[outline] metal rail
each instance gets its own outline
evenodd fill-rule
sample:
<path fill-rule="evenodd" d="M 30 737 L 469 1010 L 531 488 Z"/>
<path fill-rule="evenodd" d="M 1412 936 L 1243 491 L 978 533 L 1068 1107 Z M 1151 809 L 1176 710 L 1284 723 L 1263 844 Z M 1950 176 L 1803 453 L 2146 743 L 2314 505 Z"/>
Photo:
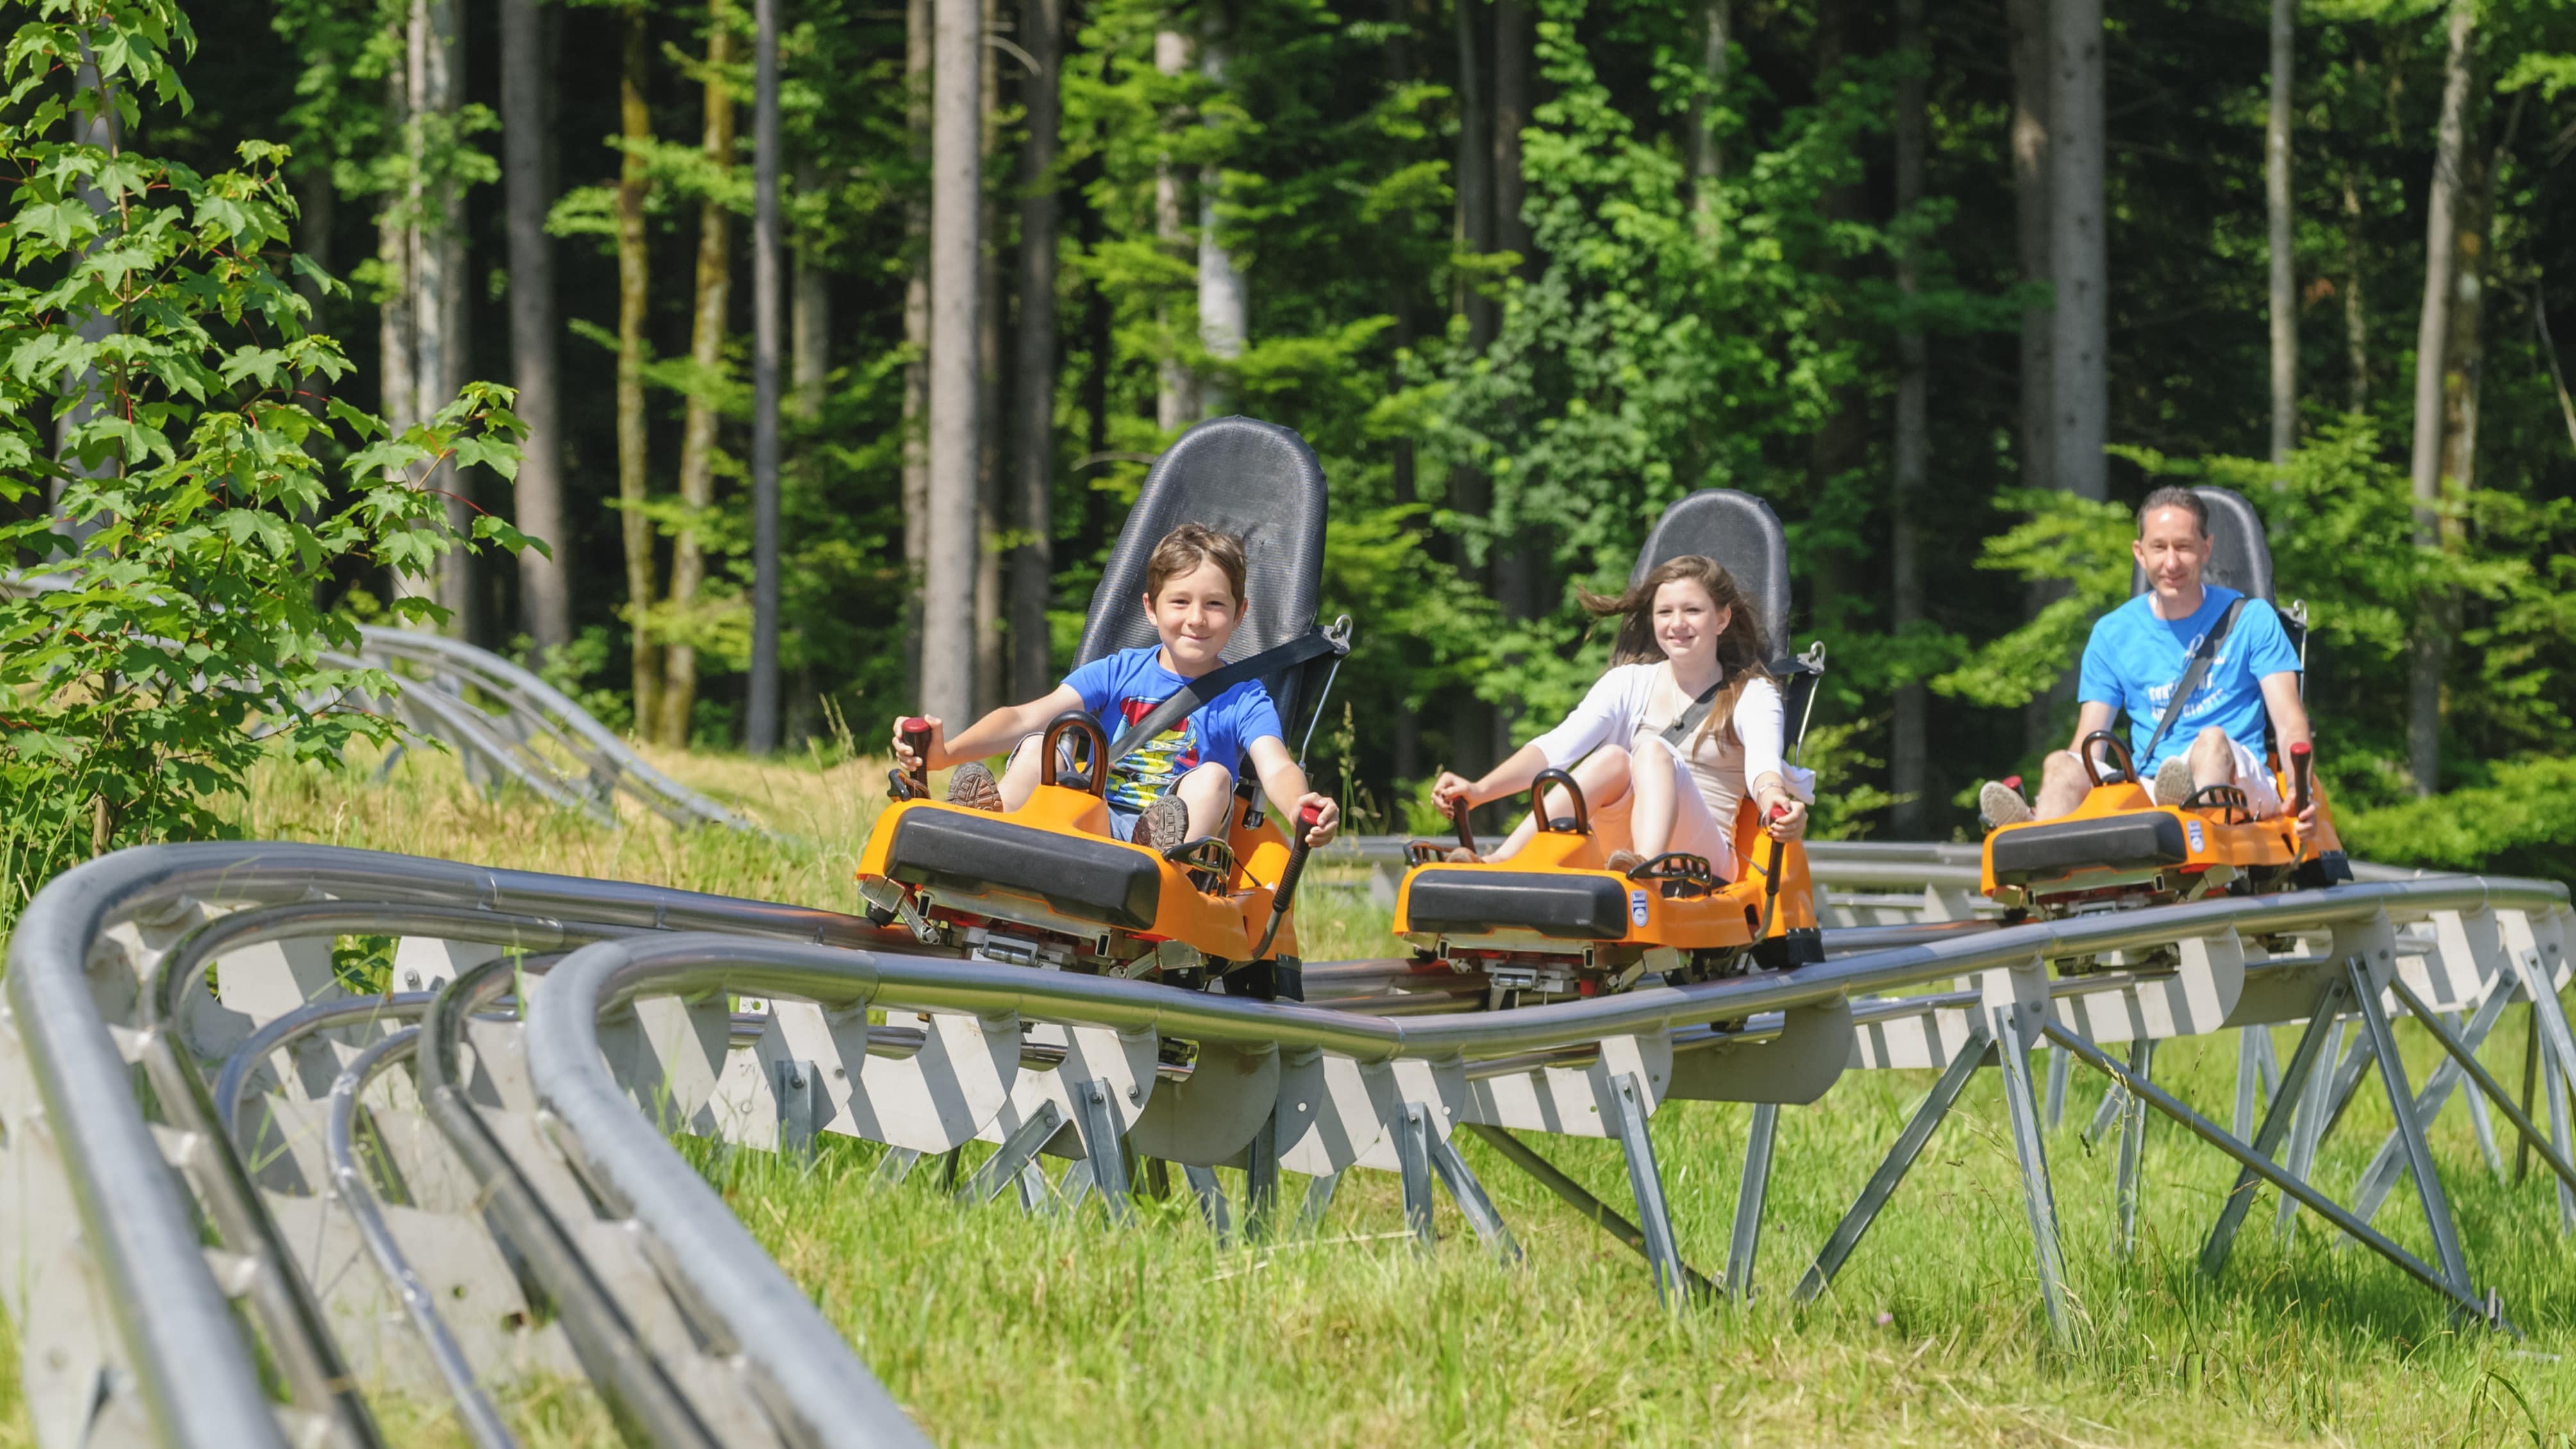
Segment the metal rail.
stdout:
<path fill-rule="evenodd" d="M 1317 1051 L 1392 1091 L 1410 1200 L 1420 1158 L 1449 1178 L 1446 1097 L 1534 1074 L 1594 1074 L 1628 1095 L 1627 1144 L 1678 1059 L 1741 1049 L 1843 1053 L 1850 1036 L 1797 1048 L 1799 1023 L 1891 992 L 2235 932 L 2247 938 L 2357 930 L 2386 918 L 2510 908 L 2557 920 L 2568 893 L 2555 883 L 2442 876 L 2001 928 L 1932 931 L 1790 971 L 1498 1013 L 1386 1015 L 1179 992 L 1157 985 L 912 955 L 904 938 L 838 913 L 307 845 L 205 844 L 134 849 L 72 870 L 39 893 L 10 942 L 0 1095 L 17 1103 L 1 1153 L 61 1176 L 78 1240 L 113 1339 L 99 1348 L 166 1444 L 278 1444 L 310 1435 L 361 1443 L 368 1429 L 292 1373 L 282 1411 L 253 1366 L 297 1361 L 295 1314 L 236 1315 L 237 1257 L 265 1253 L 239 1205 L 210 1215 L 225 1243 L 209 1258 L 193 1193 L 219 1198 L 222 1172 L 171 1173 L 172 1162 L 238 1161 L 232 1137 L 248 1067 L 293 1034 L 280 1013 L 247 1025 L 212 1057 L 195 1037 L 206 964 L 269 943 L 388 931 L 570 953 L 535 992 L 524 1039 L 529 1079 L 591 1191 L 650 1245 L 650 1257 L 712 1349 L 730 1360 L 784 1443 L 915 1442 L 889 1398 L 686 1163 L 603 1057 L 604 1030 L 647 998 L 704 999 L 715 992 L 932 1014 L 896 1061 L 973 1049 L 975 1021 L 1064 1022 L 1051 1067 L 1023 1066 L 1052 1080 L 1082 1074 L 1092 1157 L 1146 1125 L 1132 1108 L 1155 1088 L 1154 1039 L 1195 1042 L 1201 1064 L 1162 1089 L 1199 1093 L 1213 1063 L 1259 1064 Z M 614 1333 L 615 1303 L 579 1307 L 588 1262 L 578 1234 L 552 1231 L 529 1165 L 491 1134 L 462 1077 L 464 1024 L 512 983 L 497 964 L 456 973 L 436 999 L 419 1040 L 422 1101 L 489 1191 L 503 1233 L 543 1283 L 628 1419 L 660 1442 L 703 1442 L 690 1387 L 674 1384 L 667 1416 L 650 1409 L 660 1353 L 637 1332 Z M 1632 1149 L 1631 1170 L 1662 1281 L 1692 1276 L 1670 1253 L 1659 1185 Z M 139 1096 L 129 1061 L 159 1052 L 183 1074 Z M 785 1072 L 777 1081 L 782 1120 L 793 1106 L 812 1073 Z M 996 1102 L 995 1141 L 1031 1115 Z M 1143 1077 L 1118 1097 L 1119 1051 Z M 302 1349 L 329 1362 L 327 1329 Z M 340 1017 L 306 1006 L 305 1031 Z M 21 1320 L 32 1346 L 56 1325 Z M 1871 1014 L 1935 1009 L 1919 998 Z M 1936 855 L 1912 870 L 1956 869 Z M 718 1021 L 719 1057 L 734 1036 Z"/>

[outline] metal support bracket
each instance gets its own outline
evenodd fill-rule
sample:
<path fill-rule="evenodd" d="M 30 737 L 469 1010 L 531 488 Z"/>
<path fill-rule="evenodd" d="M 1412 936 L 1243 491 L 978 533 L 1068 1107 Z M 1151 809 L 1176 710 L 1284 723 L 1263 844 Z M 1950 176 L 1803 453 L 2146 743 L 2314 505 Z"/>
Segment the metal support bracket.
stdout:
<path fill-rule="evenodd" d="M 1775 1103 L 1759 1103 L 1754 1106 L 1748 1133 L 1743 1170 L 1739 1182 L 1724 1279 L 1727 1293 L 1739 1303 L 1751 1301 L 1754 1291 L 1754 1275 L 1777 1128 L 1779 1106 Z"/>
<path fill-rule="evenodd" d="M 1817 1254 L 1794 1294 L 1799 1302 L 1812 1302 L 1825 1291 L 1899 1186 L 1993 1044 L 1989 1028 L 1981 1022 L 1971 1026 L 1967 1040 L 1946 1067 L 1861 1192 Z"/>
<path fill-rule="evenodd" d="M 985 1202 L 997 1195 L 1004 1186 L 1020 1179 L 1047 1142 L 1065 1125 L 1062 1111 L 1051 1098 L 1042 1102 L 973 1173 L 955 1195 L 962 1201 Z"/>
<path fill-rule="evenodd" d="M 1134 1211 L 1129 1192 L 1128 1174 L 1116 1118 L 1110 1103 L 1111 1086 L 1105 1079 L 1093 1078 L 1077 1084 L 1072 1094 L 1076 1111 L 1076 1126 L 1084 1147 L 1092 1186 L 1100 1192 L 1112 1223 L 1129 1222 Z"/>

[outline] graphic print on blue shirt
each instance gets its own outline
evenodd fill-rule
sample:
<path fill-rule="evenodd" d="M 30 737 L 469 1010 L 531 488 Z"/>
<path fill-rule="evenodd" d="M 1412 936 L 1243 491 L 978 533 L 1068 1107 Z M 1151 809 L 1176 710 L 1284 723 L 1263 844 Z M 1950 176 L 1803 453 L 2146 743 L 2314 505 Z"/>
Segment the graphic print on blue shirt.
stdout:
<path fill-rule="evenodd" d="M 1170 791 L 1187 771 L 1209 761 L 1239 772 L 1244 752 L 1253 739 L 1283 735 L 1275 707 L 1259 681 L 1247 680 L 1231 687 L 1152 740 L 1127 752 L 1112 769 L 1106 799 L 1120 810 L 1141 811 Z M 1114 652 L 1074 670 L 1064 681 L 1081 695 L 1084 709 L 1122 735 L 1189 681 L 1161 665 L 1157 645 Z"/>
<path fill-rule="evenodd" d="M 2151 776 L 2163 760 L 2185 752 L 2201 729 L 2214 726 L 2261 758 L 2267 717 L 2259 685 L 2264 677 L 2300 669 L 2297 653 L 2271 604 L 2250 598 L 2216 651 L 2202 681 L 2151 757 L 2146 746 L 2205 633 L 2215 627 L 2239 592 L 2214 585 L 2204 585 L 2202 606 L 2187 618 L 2168 621 L 2155 616 L 2152 593 L 2136 596 L 2096 622 L 2083 657 L 2078 698 L 2124 710 L 2130 719 L 2130 744 L 2141 776 Z"/>

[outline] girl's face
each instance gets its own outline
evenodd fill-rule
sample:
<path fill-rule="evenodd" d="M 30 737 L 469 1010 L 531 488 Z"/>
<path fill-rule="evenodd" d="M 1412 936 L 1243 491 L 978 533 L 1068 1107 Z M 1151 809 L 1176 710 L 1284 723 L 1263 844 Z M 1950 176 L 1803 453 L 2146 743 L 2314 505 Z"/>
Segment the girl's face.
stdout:
<path fill-rule="evenodd" d="M 1654 598 L 1652 620 L 1655 639 L 1673 665 L 1695 672 L 1713 663 L 1717 641 L 1731 621 L 1731 610 L 1717 607 L 1706 588 L 1696 580 L 1676 579 L 1660 586 Z"/>

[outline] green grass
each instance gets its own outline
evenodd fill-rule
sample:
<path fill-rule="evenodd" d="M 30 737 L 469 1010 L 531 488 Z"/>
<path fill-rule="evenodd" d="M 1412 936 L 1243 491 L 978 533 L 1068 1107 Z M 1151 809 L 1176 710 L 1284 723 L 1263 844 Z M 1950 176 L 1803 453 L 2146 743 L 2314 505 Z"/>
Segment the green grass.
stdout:
<path fill-rule="evenodd" d="M 1852 1073 L 1816 1106 L 1784 1112 L 1755 1304 L 1661 1312 L 1642 1262 L 1470 1138 L 1463 1147 L 1528 1255 L 1516 1270 L 1491 1262 L 1443 1199 L 1438 1250 L 1423 1257 L 1405 1240 L 1392 1177 L 1354 1172 L 1319 1232 L 1253 1248 L 1217 1245 L 1185 1198 L 1147 1202 L 1136 1225 L 1112 1230 L 1095 1207 L 1074 1222 L 950 1204 L 928 1165 L 900 1188 L 874 1185 L 875 1146 L 828 1138 L 810 1163 L 687 1144 L 742 1217 L 937 1440 L 960 1445 L 1315 1444 L 2459 1445 L 2576 1443 L 2576 1261 L 2542 1180 L 2515 1187 L 2487 1175 L 2456 1103 L 2434 1134 L 2477 1285 L 2497 1284 L 2526 1341 L 2454 1326 L 2441 1303 L 2364 1249 L 2336 1250 L 2311 1216 L 2286 1248 L 2274 1240 L 2272 1195 L 2262 1196 L 2222 1279 L 2199 1275 L 2196 1252 L 2231 1175 L 2226 1162 L 2167 1123 L 2151 1131 L 2138 1255 L 2113 1256 L 2112 1153 L 2078 1141 L 2100 1086 L 2079 1070 L 2064 1129 L 2048 1142 L 2082 1342 L 2066 1353 L 2049 1347 L 1995 1073 L 1981 1073 L 1828 1297 L 1804 1308 L 1789 1301 L 1795 1280 L 1929 1083 L 1928 1073 Z M 849 908 L 848 866 L 873 805 L 875 770 L 676 759 L 665 766 L 805 837 L 790 847 L 644 823 L 619 834 L 465 792 L 445 761 L 406 763 L 385 786 L 303 772 L 267 776 L 249 822 L 255 831 Z M 1685 1257 L 1705 1272 L 1721 1267 L 1748 1108 L 1676 1102 L 1652 1124 Z M 2232 1040 L 2169 1043 L 2158 1076 L 2187 1100 L 2222 1116 L 2232 1087 Z M 1382 951 L 1385 918 L 1348 892 L 1310 902 L 1310 958 Z M 2371 1081 L 2322 1155 L 2319 1180 L 2344 1197 L 2391 1116 Z M 579 1395 L 543 1386 L 512 1405 L 536 1444 L 611 1443 Z M 1612 1146 L 1550 1137 L 1537 1145 L 1616 1206 L 1628 1197 Z M 2421 1256 L 2431 1253 L 2411 1192 L 2401 1187 L 2378 1224 Z M 2520 1074 L 2518 1012 L 2489 1062 L 2508 1083 Z M 2433 1065 L 2430 1041 L 2400 1026 L 2415 1081 Z M 403 1419 L 402 1443 L 450 1441 L 433 1417 Z"/>

